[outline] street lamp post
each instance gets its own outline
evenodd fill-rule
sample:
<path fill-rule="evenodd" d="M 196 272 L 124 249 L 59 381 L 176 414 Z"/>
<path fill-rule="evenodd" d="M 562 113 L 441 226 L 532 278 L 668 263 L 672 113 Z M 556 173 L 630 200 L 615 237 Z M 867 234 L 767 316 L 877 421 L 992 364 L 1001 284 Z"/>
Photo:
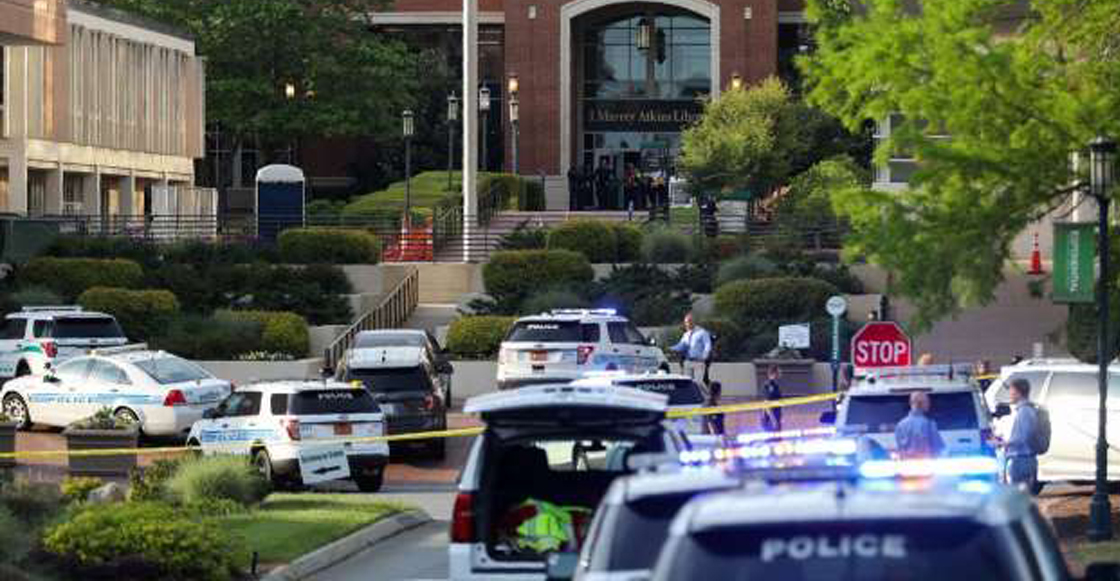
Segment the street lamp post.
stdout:
<path fill-rule="evenodd" d="M 482 116 L 481 125 L 482 143 L 480 156 L 482 171 L 488 170 L 488 114 L 490 110 L 490 89 L 484 85 L 479 88 L 478 98 L 479 100 L 479 110 Z"/>
<path fill-rule="evenodd" d="M 1090 174 L 1089 187 L 1090 193 L 1097 201 L 1099 213 L 1098 236 L 1100 279 L 1098 285 L 1098 388 L 1099 392 L 1095 487 L 1090 506 L 1090 523 L 1088 536 L 1091 541 L 1103 541 L 1112 539 L 1111 513 L 1107 477 L 1108 446 L 1106 432 L 1108 383 L 1108 367 L 1111 360 L 1109 330 L 1109 293 L 1111 285 L 1109 241 L 1109 191 L 1112 186 L 1117 143 L 1110 139 L 1098 136 L 1090 144 Z"/>
<path fill-rule="evenodd" d="M 512 73 L 509 78 L 508 86 L 509 100 L 509 116 L 511 125 L 512 139 L 512 170 L 513 174 L 517 175 L 519 162 L 518 151 L 519 125 L 519 104 L 518 100 L 519 82 L 516 73 Z"/>
<path fill-rule="evenodd" d="M 403 222 L 406 228 L 410 228 L 410 206 L 411 202 L 410 191 L 411 163 L 411 139 L 414 134 L 414 115 L 411 109 L 405 109 L 402 114 L 402 131 L 405 142 L 405 199 L 404 218 Z"/>
<path fill-rule="evenodd" d="M 452 188 L 452 177 L 455 153 L 454 140 L 454 131 L 456 123 L 458 119 L 458 98 L 453 90 L 448 98 L 448 169 L 447 176 L 448 180 L 447 189 L 449 192 Z"/>

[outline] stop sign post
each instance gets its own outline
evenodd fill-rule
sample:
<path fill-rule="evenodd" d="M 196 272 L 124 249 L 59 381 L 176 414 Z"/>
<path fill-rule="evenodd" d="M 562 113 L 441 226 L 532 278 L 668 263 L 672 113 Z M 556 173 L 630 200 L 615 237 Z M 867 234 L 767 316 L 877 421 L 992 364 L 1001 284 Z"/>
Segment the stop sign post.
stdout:
<path fill-rule="evenodd" d="M 851 358 L 853 365 L 857 368 L 864 368 L 909 366 L 912 362 L 912 342 L 908 335 L 895 322 L 872 322 L 863 327 L 852 337 L 851 352 Z"/>

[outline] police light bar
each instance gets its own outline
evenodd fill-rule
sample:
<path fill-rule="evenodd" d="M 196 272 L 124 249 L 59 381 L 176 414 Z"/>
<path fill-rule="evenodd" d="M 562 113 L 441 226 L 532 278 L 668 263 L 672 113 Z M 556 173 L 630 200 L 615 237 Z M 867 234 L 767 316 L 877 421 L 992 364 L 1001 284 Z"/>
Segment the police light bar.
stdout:
<path fill-rule="evenodd" d="M 736 439 L 739 444 L 749 444 L 771 440 L 784 439 L 792 439 L 814 437 L 826 437 L 836 434 L 836 427 L 824 427 L 788 430 L 777 432 L 768 432 L 746 433 L 738 435 Z"/>
<path fill-rule="evenodd" d="M 722 448 L 684 451 L 680 453 L 680 461 L 684 464 L 703 464 L 737 459 L 750 460 L 797 457 L 798 456 L 854 456 L 859 448 L 854 439 L 819 439 L 789 440 L 773 443 L 731 448 Z"/>
<path fill-rule="evenodd" d="M 54 311 L 61 312 L 83 312 L 83 307 L 76 305 L 53 306 L 47 305 L 42 306 L 25 306 L 20 310 L 23 312 L 50 312 Z"/>
<path fill-rule="evenodd" d="M 136 343 L 126 345 L 111 347 L 97 348 L 90 351 L 90 355 L 105 356 L 132 352 L 147 351 L 149 350 L 147 343 Z"/>
<path fill-rule="evenodd" d="M 589 315 L 612 316 L 618 315 L 616 309 L 610 309 L 604 308 L 602 309 L 553 309 L 549 312 L 553 315 Z"/>
<path fill-rule="evenodd" d="M 999 472 L 999 464 L 995 458 L 986 456 L 900 460 L 871 460 L 863 462 L 860 466 L 860 475 L 864 478 L 872 479 L 881 478 L 919 478 L 945 476 L 996 476 Z"/>
<path fill-rule="evenodd" d="M 942 364 L 938 365 L 899 366 L 871 368 L 859 368 L 856 373 L 864 380 L 886 381 L 893 380 L 903 380 L 923 378 L 952 379 L 957 376 L 967 379 L 974 372 L 970 364 Z"/>

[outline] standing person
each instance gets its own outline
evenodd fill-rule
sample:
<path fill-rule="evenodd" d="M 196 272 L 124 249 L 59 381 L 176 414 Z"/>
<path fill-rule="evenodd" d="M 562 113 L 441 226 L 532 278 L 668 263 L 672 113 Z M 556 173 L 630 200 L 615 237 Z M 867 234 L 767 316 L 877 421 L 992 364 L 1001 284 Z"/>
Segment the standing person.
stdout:
<path fill-rule="evenodd" d="M 766 401 L 776 401 L 782 399 L 782 395 L 780 385 L 778 381 L 780 377 L 780 370 L 776 365 L 772 365 L 768 368 L 767 375 L 767 380 L 763 386 L 763 394 Z M 772 432 L 778 432 L 782 431 L 782 411 L 780 407 L 772 407 L 764 409 L 764 414 L 762 420 L 764 430 Z"/>
<path fill-rule="evenodd" d="M 934 360 L 933 355 L 927 352 L 920 355 L 918 362 L 918 365 L 923 366 L 934 365 Z"/>
<path fill-rule="evenodd" d="M 944 442 L 940 435 L 935 421 L 929 418 L 930 400 L 926 392 L 915 392 L 910 395 L 910 413 L 895 426 L 895 436 L 898 455 L 903 459 L 920 459 L 933 458 L 941 455 L 945 448 Z"/>
<path fill-rule="evenodd" d="M 1039 438 L 1040 423 L 1038 411 L 1030 401 L 1030 383 L 1026 379 L 1017 378 L 1011 381 L 1009 388 L 1009 397 L 1013 411 L 1010 435 L 1004 446 L 1005 467 L 1004 478 L 1005 482 L 1019 487 L 1033 494 L 1036 489 L 1038 465 L 1036 443 Z"/>
<path fill-rule="evenodd" d="M 979 360 L 975 367 L 975 372 L 977 383 L 982 393 L 987 391 L 995 376 L 992 375 L 990 361 L 986 360 Z"/>
<path fill-rule="evenodd" d="M 569 168 L 567 175 L 567 180 L 569 199 L 569 206 L 570 210 L 581 210 L 580 192 L 582 177 L 577 167 L 574 165 Z"/>
<path fill-rule="evenodd" d="M 607 209 L 609 202 L 608 203 L 609 196 L 608 191 L 612 175 L 610 167 L 610 158 L 605 156 L 600 159 L 599 167 L 595 171 L 594 178 L 596 194 L 596 209 Z"/>
<path fill-rule="evenodd" d="M 703 425 L 704 433 L 723 436 L 725 434 L 724 413 L 705 415 Z M 710 383 L 708 398 L 707 396 L 706 407 L 717 407 L 721 405 L 722 385 L 718 380 Z"/>
<path fill-rule="evenodd" d="M 706 368 L 709 362 L 712 349 L 712 341 L 710 333 L 705 329 L 695 324 L 691 311 L 684 317 L 683 324 L 685 332 L 681 339 L 676 345 L 672 346 L 671 350 L 681 355 L 686 374 L 695 379 L 707 378 Z"/>

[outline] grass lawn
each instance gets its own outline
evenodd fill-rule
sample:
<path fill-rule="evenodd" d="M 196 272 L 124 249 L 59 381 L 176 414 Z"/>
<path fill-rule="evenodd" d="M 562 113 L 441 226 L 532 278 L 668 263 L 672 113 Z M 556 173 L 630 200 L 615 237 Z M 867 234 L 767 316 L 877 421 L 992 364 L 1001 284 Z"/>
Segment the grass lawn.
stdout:
<path fill-rule="evenodd" d="M 695 204 L 688 207 L 670 207 L 670 221 L 672 225 L 681 227 L 696 226 L 699 220 L 699 207 Z"/>
<path fill-rule="evenodd" d="M 408 508 L 400 503 L 380 501 L 368 495 L 358 494 L 277 493 L 269 496 L 263 504 L 255 511 L 219 518 L 219 525 L 224 529 L 243 538 L 249 551 L 258 551 L 262 563 L 287 563 L 317 548 L 354 532 L 363 527 Z"/>

